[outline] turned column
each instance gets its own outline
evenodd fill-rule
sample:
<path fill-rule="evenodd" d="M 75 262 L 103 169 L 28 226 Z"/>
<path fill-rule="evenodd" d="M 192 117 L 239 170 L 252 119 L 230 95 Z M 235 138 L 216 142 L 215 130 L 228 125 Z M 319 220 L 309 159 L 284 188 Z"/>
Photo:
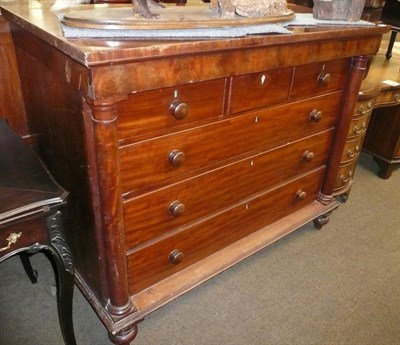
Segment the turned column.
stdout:
<path fill-rule="evenodd" d="M 342 107 L 341 115 L 338 118 L 336 125 L 335 140 L 328 163 L 326 176 L 323 183 L 318 199 L 322 203 L 327 204 L 333 201 L 334 197 L 332 195 L 341 160 L 342 153 L 346 144 L 346 140 L 351 123 L 358 96 L 358 92 L 354 92 L 360 90 L 361 83 L 368 65 L 370 57 L 366 56 L 360 56 L 353 58 L 346 89 L 343 90 Z"/>
<path fill-rule="evenodd" d="M 108 300 L 105 307 L 115 322 L 136 311 L 129 297 L 126 262 L 126 254 L 121 193 L 120 175 L 117 130 L 117 106 L 115 101 L 111 103 L 91 104 L 89 112 L 92 120 L 93 136 L 96 169 L 96 174 L 98 189 L 98 212 L 97 216 L 102 235 L 105 267 L 104 267 L 108 292 Z M 110 339 L 116 344 L 123 345 L 128 344 L 136 336 L 137 328 L 134 324 L 124 329 L 109 333 Z"/>

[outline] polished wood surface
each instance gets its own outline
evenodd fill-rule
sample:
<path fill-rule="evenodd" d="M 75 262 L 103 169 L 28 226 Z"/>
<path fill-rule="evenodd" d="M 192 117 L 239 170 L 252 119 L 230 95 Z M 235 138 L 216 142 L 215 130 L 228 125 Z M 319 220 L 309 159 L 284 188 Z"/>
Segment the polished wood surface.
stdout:
<path fill-rule="evenodd" d="M 67 239 L 76 260 L 77 283 L 109 331 L 114 344 L 128 344 L 136 336 L 136 324 L 146 315 L 207 279 L 311 220 L 319 227 L 328 222 L 327 214 L 338 206 L 333 190 L 362 78 L 370 57 L 378 51 L 382 34 L 389 29 L 383 26 L 364 27 L 342 26 L 293 27 L 290 35 L 259 35 L 233 39 L 199 40 L 125 40 L 65 39 L 56 20 L 48 11 L 48 6 L 34 2 L 3 5 L 2 14 L 10 21 L 31 133 L 36 147 L 52 172 L 70 193 Z M 238 240 L 245 251 L 236 251 Z M 201 274 L 189 274 L 193 267 Z"/>
<path fill-rule="evenodd" d="M 16 59 L 8 22 L 0 15 L 0 60 L 2 65 L 0 69 L 0 118 L 7 118 L 13 128 L 19 135 L 26 136 L 28 133 L 28 129 L 25 111 L 24 104 L 21 92 L 21 87 L 17 67 Z"/>

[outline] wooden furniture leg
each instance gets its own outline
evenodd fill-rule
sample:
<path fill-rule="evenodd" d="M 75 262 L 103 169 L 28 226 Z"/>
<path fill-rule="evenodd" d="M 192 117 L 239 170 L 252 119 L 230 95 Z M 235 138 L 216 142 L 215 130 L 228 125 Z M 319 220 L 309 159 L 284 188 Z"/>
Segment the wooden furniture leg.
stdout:
<path fill-rule="evenodd" d="M 388 44 L 388 48 L 386 54 L 386 59 L 389 60 L 392 56 L 392 51 L 397 34 L 397 33 L 398 32 L 393 30 L 391 33 L 390 39 Z"/>
<path fill-rule="evenodd" d="M 31 282 L 33 284 L 37 283 L 38 273 L 36 270 L 34 270 L 32 266 L 29 258 L 29 254 L 26 252 L 21 252 L 19 255 L 19 257 L 23 266 L 23 267 Z"/>
<path fill-rule="evenodd" d="M 37 283 L 37 273 L 32 267 L 29 256 L 43 250 L 50 251 L 57 273 L 57 296 L 59 320 L 65 344 L 70 345 L 76 345 L 73 328 L 72 313 L 72 307 L 74 283 L 74 269 L 70 252 L 63 236 L 60 207 L 64 204 L 68 193 L 57 184 L 30 147 L 23 142 L 8 126 L 5 121 L 0 119 L 0 263 L 15 254 L 19 254 L 22 264 L 32 283 Z M 38 343 L 37 339 L 34 343 Z"/>

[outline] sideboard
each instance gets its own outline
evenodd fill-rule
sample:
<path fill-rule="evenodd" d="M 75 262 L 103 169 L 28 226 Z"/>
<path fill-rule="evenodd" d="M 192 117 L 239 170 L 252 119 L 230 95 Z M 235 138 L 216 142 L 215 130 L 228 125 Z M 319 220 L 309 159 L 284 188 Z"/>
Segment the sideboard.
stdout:
<path fill-rule="evenodd" d="M 395 56 L 392 61 L 386 59 L 381 47 L 380 52 L 372 58 L 368 71 L 361 85 L 346 142 L 342 155 L 339 171 L 337 176 L 333 194 L 339 196 L 346 201 L 353 182 L 353 178 L 359 156 L 362 150 L 372 156 L 380 168 L 378 175 L 385 179 L 390 177 L 394 168 L 400 163 L 400 70 L 399 57 Z"/>
<path fill-rule="evenodd" d="M 10 24 L 17 58 L 29 128 L 33 144 L 57 179 L 71 194 L 66 219 L 68 226 L 67 241 L 72 251 L 76 268 L 76 282 L 108 330 L 111 341 L 117 344 L 130 344 L 137 332 L 137 324 L 147 315 L 182 294 L 310 221 L 320 228 L 327 223 L 330 213 L 341 204 L 332 195 L 360 84 L 370 58 L 378 51 L 382 34 L 389 30 L 384 26 L 337 26 L 293 27 L 290 34 L 273 34 L 209 40 L 65 39 L 56 19 L 45 2 L 22 1 L 3 5 L 1 11 Z"/>
<path fill-rule="evenodd" d="M 365 140 L 362 147 L 363 151 L 372 156 L 379 167 L 378 176 L 384 179 L 389 178 L 396 167 L 400 167 L 400 57 L 394 54 L 390 60 L 385 60 L 384 56 L 380 55 L 375 57 L 368 76 L 364 82 L 362 87 L 363 95 L 367 95 L 372 93 L 378 89 L 379 91 L 373 102 L 373 109 L 367 130 Z"/>

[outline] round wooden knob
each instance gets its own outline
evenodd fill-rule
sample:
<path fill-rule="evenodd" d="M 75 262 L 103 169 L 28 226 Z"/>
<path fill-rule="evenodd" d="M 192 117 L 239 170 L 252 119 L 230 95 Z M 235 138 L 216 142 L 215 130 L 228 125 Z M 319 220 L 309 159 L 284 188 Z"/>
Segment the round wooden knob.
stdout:
<path fill-rule="evenodd" d="M 313 152 L 309 151 L 305 151 L 303 154 L 303 160 L 307 162 L 309 162 L 313 160 L 315 156 L 315 154 Z"/>
<path fill-rule="evenodd" d="M 310 114 L 309 117 L 310 121 L 312 121 L 316 123 L 320 121 L 322 117 L 322 111 L 315 109 L 313 109 Z"/>
<path fill-rule="evenodd" d="M 185 118 L 187 115 L 189 110 L 189 106 L 186 103 L 175 100 L 170 104 L 170 108 L 169 109 L 171 114 L 174 118 L 179 120 Z"/>
<path fill-rule="evenodd" d="M 183 261 L 184 257 L 184 255 L 180 250 L 176 249 L 169 254 L 169 255 L 168 259 L 170 263 L 174 264 L 178 264 Z"/>
<path fill-rule="evenodd" d="M 172 215 L 175 217 L 181 216 L 185 211 L 185 205 L 179 201 L 174 201 L 169 205 L 168 209 L 171 215 Z"/>
<path fill-rule="evenodd" d="M 178 150 L 174 150 L 170 152 L 168 158 L 169 162 L 174 166 L 177 167 L 181 166 L 183 164 L 185 160 L 185 154 L 182 152 Z"/>
<path fill-rule="evenodd" d="M 330 74 L 325 72 L 326 71 L 323 71 L 319 74 L 318 79 L 318 83 L 325 86 L 328 85 L 331 79 L 331 75 Z"/>
<path fill-rule="evenodd" d="M 296 199 L 299 200 L 304 200 L 306 198 L 307 194 L 306 192 L 302 190 L 298 190 L 295 195 Z"/>

